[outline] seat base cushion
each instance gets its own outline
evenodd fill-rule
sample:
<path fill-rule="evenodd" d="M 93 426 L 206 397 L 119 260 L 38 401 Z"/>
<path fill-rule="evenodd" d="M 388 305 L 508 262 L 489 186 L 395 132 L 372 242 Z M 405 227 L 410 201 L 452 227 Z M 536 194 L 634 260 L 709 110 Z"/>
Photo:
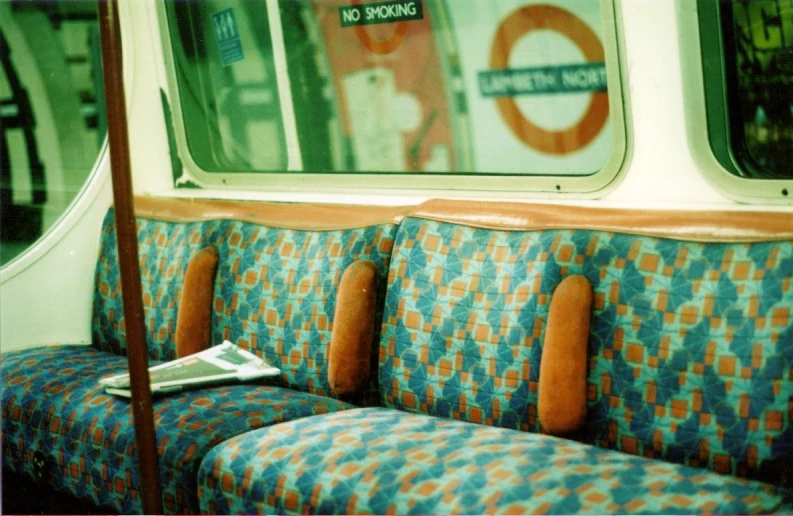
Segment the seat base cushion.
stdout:
<path fill-rule="evenodd" d="M 558 438 L 378 408 L 363 408 L 288 422 L 273 428 L 266 428 L 235 437 L 214 448 L 204 458 L 198 475 L 200 510 L 205 513 L 409 513 L 462 514 L 507 513 L 766 513 L 793 508 L 793 493 L 761 483 L 723 476 L 699 469 L 647 459 Z"/>
<path fill-rule="evenodd" d="M 32 348 L 2 355 L 2 391 L 3 466 L 12 472 L 46 484 L 54 490 L 71 494 L 99 506 L 111 507 L 122 513 L 141 512 L 139 489 L 140 481 L 130 400 L 105 394 L 97 382 L 99 378 L 124 372 L 127 366 L 127 358 L 83 346 Z M 201 459 L 209 449 L 228 438 L 250 430 L 288 420 L 350 408 L 343 402 L 269 385 L 236 384 L 190 391 L 154 399 L 153 407 L 159 458 L 159 469 L 165 511 L 180 513 L 197 511 L 196 476 Z"/>

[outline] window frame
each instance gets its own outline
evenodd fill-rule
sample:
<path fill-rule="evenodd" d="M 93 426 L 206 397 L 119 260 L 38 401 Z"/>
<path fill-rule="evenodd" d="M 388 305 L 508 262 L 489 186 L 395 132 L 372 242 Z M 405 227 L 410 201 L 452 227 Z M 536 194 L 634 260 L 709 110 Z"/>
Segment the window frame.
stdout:
<path fill-rule="evenodd" d="M 793 204 L 793 179 L 765 179 L 740 175 L 744 167 L 733 146 L 734 136 L 729 117 L 730 98 L 736 93 L 732 90 L 726 59 L 728 54 L 723 45 L 722 14 L 721 2 L 709 0 L 698 0 L 692 14 L 684 19 L 681 27 L 682 47 L 692 50 L 683 54 L 693 56 L 688 69 L 691 79 L 691 86 L 697 93 L 691 92 L 690 112 L 693 126 L 707 129 L 707 131 L 690 131 L 690 139 L 695 156 L 700 161 L 704 177 L 724 195 L 736 201 L 759 204 Z"/>
<path fill-rule="evenodd" d="M 525 196 L 551 198 L 566 195 L 578 198 L 598 198 L 613 190 L 623 177 L 630 154 L 629 102 L 627 96 L 627 74 L 625 66 L 620 4 L 621 0 L 599 0 L 602 14 L 605 53 L 612 136 L 612 150 L 603 167 L 591 175 L 534 175 L 459 173 L 377 173 L 351 172 L 317 173 L 283 170 L 275 172 L 210 172 L 201 168 L 193 159 L 189 151 L 175 66 L 175 59 L 165 2 L 158 2 L 157 15 L 165 60 L 168 95 L 173 114 L 173 126 L 177 149 L 183 164 L 184 179 L 173 185 L 177 188 L 184 184 L 198 188 L 282 192 L 307 192 L 373 194 L 435 194 L 442 189 L 452 195 Z M 285 49 L 275 38 L 276 67 L 285 61 Z M 277 5 L 278 0 L 259 0 L 264 8 L 271 12 Z M 279 17 L 272 32 L 274 37 L 281 33 Z M 286 142 L 291 141 L 289 124 L 285 123 L 287 129 Z"/>

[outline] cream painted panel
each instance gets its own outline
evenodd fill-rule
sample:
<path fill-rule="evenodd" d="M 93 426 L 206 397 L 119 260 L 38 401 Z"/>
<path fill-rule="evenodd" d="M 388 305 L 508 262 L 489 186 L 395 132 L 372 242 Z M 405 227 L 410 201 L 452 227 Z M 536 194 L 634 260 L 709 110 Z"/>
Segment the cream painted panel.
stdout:
<path fill-rule="evenodd" d="M 155 16 L 157 6 L 153 1 L 121 1 L 122 31 L 125 59 L 132 58 L 125 77 L 128 108 L 128 120 L 130 139 L 131 162 L 134 189 L 137 194 L 149 193 L 173 186 L 173 180 L 170 161 L 167 134 L 165 126 L 160 91 L 161 69 L 165 66 L 162 55 L 162 48 Z"/>
<path fill-rule="evenodd" d="M 681 68 L 680 39 L 678 28 L 677 2 L 670 0 L 647 1 L 639 0 L 622 0 L 620 4 L 623 16 L 622 23 L 624 34 L 628 86 L 624 88 L 630 96 L 632 116 L 633 138 L 632 160 L 622 183 L 604 199 L 609 201 L 662 203 L 671 202 L 689 205 L 732 204 L 729 200 L 709 185 L 695 163 L 688 144 L 686 124 L 692 123 L 684 108 Z"/>
<path fill-rule="evenodd" d="M 91 341 L 90 328 L 92 296 L 101 222 L 112 200 L 108 156 L 106 152 L 95 173 L 91 183 L 72 206 L 70 211 L 46 234 L 27 251 L 0 271 L 0 351 L 5 352 L 15 349 L 54 344 L 87 344 Z"/>

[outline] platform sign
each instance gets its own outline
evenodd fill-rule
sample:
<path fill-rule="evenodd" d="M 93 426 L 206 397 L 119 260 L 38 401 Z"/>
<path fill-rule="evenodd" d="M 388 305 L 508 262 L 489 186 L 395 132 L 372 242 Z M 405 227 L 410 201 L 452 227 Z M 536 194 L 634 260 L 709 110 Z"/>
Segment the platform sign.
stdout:
<path fill-rule="evenodd" d="M 217 41 L 222 65 L 228 66 L 244 59 L 244 54 L 241 40 L 236 19 L 233 8 L 229 8 L 212 14 L 212 23 Z"/>
<path fill-rule="evenodd" d="M 612 139 L 610 128 L 605 59 L 602 37 L 600 2 L 589 0 L 456 0 L 447 2 L 464 75 L 476 168 L 480 172 L 566 175 L 594 173 L 604 165 L 611 151 Z"/>

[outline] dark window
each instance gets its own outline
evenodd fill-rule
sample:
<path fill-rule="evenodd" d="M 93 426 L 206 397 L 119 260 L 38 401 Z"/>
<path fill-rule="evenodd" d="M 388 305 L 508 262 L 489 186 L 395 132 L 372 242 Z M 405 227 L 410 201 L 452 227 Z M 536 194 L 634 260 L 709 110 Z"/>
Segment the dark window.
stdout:
<path fill-rule="evenodd" d="M 700 4 L 700 15 L 711 143 L 718 158 L 727 169 L 739 176 L 762 179 L 793 179 L 793 56 L 793 0 L 734 0 L 724 1 L 702 0 Z M 720 27 L 719 34 L 714 38 L 713 27 Z"/>

